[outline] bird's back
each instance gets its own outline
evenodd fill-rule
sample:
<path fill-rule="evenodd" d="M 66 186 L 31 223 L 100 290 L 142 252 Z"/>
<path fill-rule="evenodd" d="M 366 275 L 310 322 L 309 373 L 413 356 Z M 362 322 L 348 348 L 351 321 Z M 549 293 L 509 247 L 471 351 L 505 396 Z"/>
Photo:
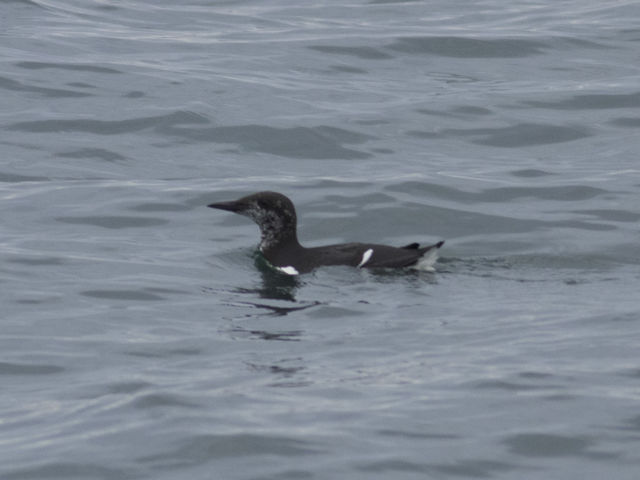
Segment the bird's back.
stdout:
<path fill-rule="evenodd" d="M 411 244 L 404 247 L 395 247 L 377 244 L 355 243 L 337 244 L 303 249 L 304 253 L 299 256 L 299 265 L 298 271 L 308 271 L 320 266 L 343 265 L 364 268 L 397 268 L 414 266 L 424 257 L 427 252 L 440 248 L 442 242 L 421 248 L 418 244 Z"/>

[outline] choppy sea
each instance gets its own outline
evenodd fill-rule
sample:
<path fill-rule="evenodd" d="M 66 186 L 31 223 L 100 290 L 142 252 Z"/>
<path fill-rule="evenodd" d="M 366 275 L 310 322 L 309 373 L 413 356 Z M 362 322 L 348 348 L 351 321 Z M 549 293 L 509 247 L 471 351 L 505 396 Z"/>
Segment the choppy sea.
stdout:
<path fill-rule="evenodd" d="M 640 479 L 640 3 L 630 0 L 436 1 L 146 0 L 4 0 L 0 6 L 0 479 L 221 479 L 225 480 L 358 479 Z M 296 278 L 273 274 L 257 257 L 258 228 L 245 218 L 205 208 L 207 203 L 233 199 L 258 190 L 277 190 L 291 197 L 298 208 L 301 242 L 309 246 L 346 241 L 371 241 L 396 245 L 446 240 L 435 272 L 373 271 L 331 266 Z"/>

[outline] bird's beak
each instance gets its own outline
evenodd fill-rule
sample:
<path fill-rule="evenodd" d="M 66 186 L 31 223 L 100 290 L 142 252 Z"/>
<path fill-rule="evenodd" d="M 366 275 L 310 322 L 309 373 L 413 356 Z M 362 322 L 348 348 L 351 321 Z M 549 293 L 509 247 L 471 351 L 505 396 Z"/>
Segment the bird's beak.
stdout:
<path fill-rule="evenodd" d="M 222 202 L 214 203 L 207 205 L 210 208 L 214 208 L 233 212 L 237 213 L 243 210 L 244 205 L 240 202 L 236 201 L 230 201 L 226 202 Z"/>

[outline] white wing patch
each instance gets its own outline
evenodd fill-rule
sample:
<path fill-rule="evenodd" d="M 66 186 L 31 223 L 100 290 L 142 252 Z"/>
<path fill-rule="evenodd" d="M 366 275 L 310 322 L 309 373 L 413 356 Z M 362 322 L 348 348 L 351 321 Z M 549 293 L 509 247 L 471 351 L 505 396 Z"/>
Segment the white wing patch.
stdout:
<path fill-rule="evenodd" d="M 369 261 L 372 256 L 374 250 L 370 248 L 363 253 L 362 259 L 358 265 L 357 264 L 357 268 L 361 268 Z"/>
<path fill-rule="evenodd" d="M 300 273 L 292 266 L 287 266 L 285 267 L 275 267 L 276 269 L 277 270 L 283 273 L 290 275 L 297 275 Z"/>

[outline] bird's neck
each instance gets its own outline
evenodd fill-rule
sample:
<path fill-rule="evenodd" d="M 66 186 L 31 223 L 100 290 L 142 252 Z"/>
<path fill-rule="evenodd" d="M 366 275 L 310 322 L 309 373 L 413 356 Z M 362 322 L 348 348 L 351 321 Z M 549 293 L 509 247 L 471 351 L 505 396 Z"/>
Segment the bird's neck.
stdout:
<path fill-rule="evenodd" d="M 298 241 L 295 228 L 284 229 L 280 228 L 270 228 L 270 226 L 263 226 L 261 229 L 261 234 L 260 251 L 266 254 L 277 250 L 286 249 L 299 249 L 303 248 Z"/>

